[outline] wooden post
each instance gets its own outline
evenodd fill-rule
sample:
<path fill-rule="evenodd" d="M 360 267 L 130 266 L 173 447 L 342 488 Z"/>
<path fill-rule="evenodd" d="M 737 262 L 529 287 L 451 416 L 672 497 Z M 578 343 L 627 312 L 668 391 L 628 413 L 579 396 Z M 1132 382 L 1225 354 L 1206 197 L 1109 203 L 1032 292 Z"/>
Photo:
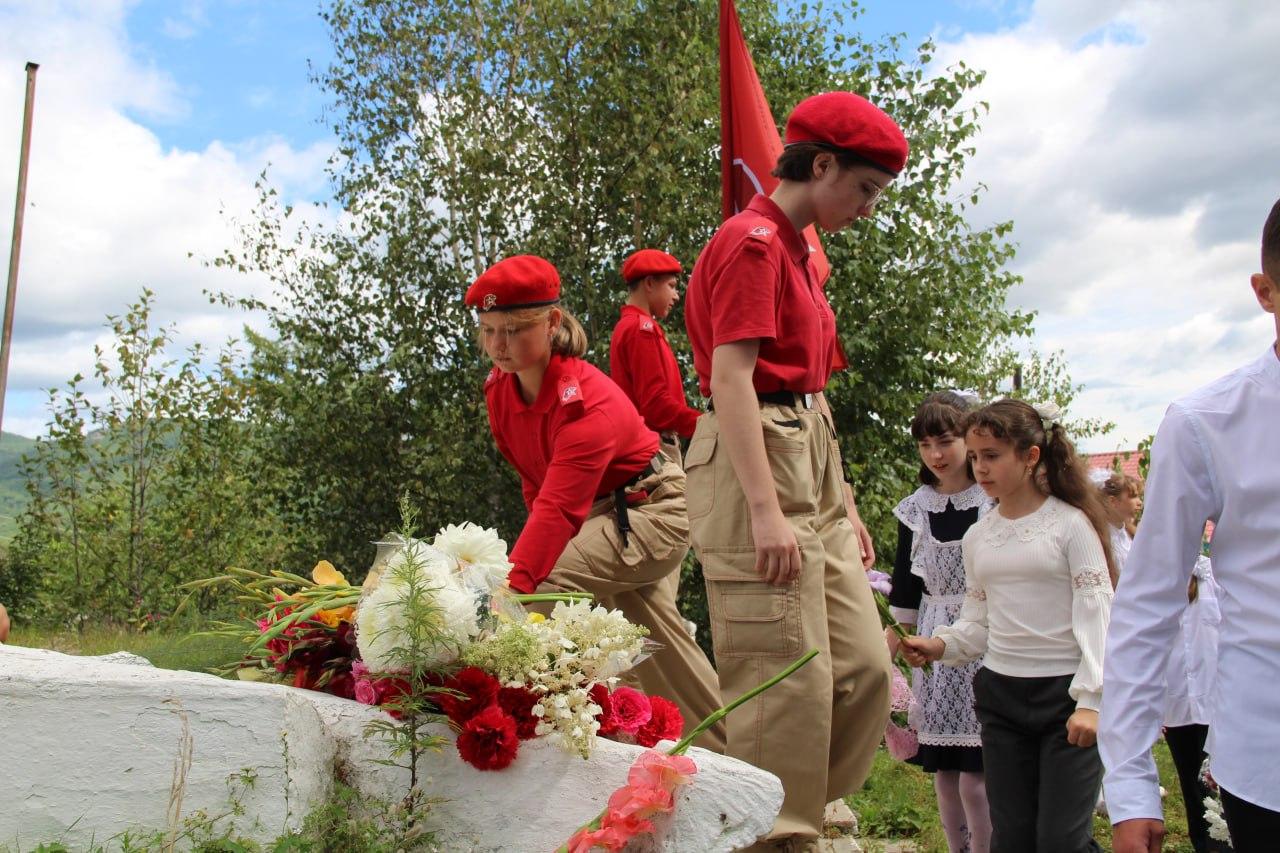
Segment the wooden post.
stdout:
<path fill-rule="evenodd" d="M 13 231 L 8 273 L 2 336 L 0 340 L 0 427 L 3 423 L 4 401 L 7 389 L 7 377 L 10 355 L 22 232 L 25 208 L 25 201 L 36 75 L 38 64 L 29 61 L 26 65 L 26 88 Z"/>

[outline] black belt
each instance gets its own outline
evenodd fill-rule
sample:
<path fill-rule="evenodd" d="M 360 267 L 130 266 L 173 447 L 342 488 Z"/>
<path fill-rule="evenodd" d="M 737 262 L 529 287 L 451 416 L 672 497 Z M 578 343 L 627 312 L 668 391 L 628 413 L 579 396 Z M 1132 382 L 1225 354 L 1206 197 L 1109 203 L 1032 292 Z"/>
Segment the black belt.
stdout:
<path fill-rule="evenodd" d="M 757 401 L 764 403 L 807 409 L 817 409 L 814 400 L 816 395 L 812 394 L 782 390 L 783 391 L 756 392 Z M 714 413 L 714 398 L 708 399 L 707 410 Z"/>
<path fill-rule="evenodd" d="M 629 523 L 628 508 L 626 497 L 626 490 L 633 487 L 646 477 L 656 474 L 660 471 L 662 463 L 660 454 L 653 457 L 644 468 L 613 491 L 615 523 L 620 536 L 623 550 L 628 547 L 628 535 L 632 529 Z M 606 496 L 601 494 L 597 500 Z"/>

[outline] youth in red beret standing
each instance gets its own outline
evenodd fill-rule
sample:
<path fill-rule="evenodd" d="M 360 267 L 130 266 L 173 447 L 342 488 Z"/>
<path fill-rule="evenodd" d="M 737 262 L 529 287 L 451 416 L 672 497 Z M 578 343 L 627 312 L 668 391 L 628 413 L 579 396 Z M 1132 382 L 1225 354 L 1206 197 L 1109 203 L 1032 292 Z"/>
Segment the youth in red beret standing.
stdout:
<path fill-rule="evenodd" d="M 574 317 L 559 305 L 560 279 L 554 266 L 540 257 L 525 255 L 501 260 L 479 277 L 467 291 L 466 303 L 478 310 L 480 343 L 495 365 L 484 385 L 489 421 L 498 449 L 520 475 L 528 518 L 510 554 L 509 585 L 518 592 L 586 591 L 648 629 L 661 649 L 633 670 L 643 690 L 676 702 L 689 730 L 719 706 L 715 671 L 687 631 L 676 605 L 670 574 L 678 572 L 688 546 L 684 475 L 679 465 L 659 452 L 659 437 L 645 426 L 634 406 L 611 379 L 581 358 L 588 346 L 584 330 Z M 698 745 L 723 750 L 723 729 L 709 731 Z"/>
<path fill-rule="evenodd" d="M 880 623 L 865 572 L 874 562 L 872 543 L 846 483 L 834 426 L 822 392 L 840 357 L 834 319 L 801 232 L 811 224 L 836 232 L 871 214 L 881 193 L 906 163 L 907 141 L 891 118 L 855 93 L 835 92 L 810 97 L 797 106 L 787 121 L 784 151 L 773 174 L 781 180 L 771 197 L 757 195 L 745 210 L 725 222 L 703 250 L 694 268 L 686 297 L 686 321 L 702 393 L 711 395 L 713 409 L 700 419 L 686 456 L 692 541 L 704 569 L 722 697 L 731 698 L 772 675 L 811 647 L 823 653 L 800 671 L 728 718 L 728 753 L 772 772 L 784 782 L 785 802 L 771 833 L 752 850 L 804 849 L 820 836 L 825 804 L 859 789 L 867 776 L 889 712 L 890 663 L 883 647 Z"/>
<path fill-rule="evenodd" d="M 687 405 L 680 368 L 659 322 L 667 317 L 679 298 L 677 286 L 682 269 L 680 262 L 668 253 L 653 249 L 642 249 L 629 256 L 623 264 L 622 273 L 629 290 L 627 302 L 621 307 L 621 317 L 613 331 L 610 347 L 610 375 L 636 406 L 647 426 L 661 435 L 665 451 L 679 460 L 680 450 L 679 437 L 690 438 L 701 411 Z"/>

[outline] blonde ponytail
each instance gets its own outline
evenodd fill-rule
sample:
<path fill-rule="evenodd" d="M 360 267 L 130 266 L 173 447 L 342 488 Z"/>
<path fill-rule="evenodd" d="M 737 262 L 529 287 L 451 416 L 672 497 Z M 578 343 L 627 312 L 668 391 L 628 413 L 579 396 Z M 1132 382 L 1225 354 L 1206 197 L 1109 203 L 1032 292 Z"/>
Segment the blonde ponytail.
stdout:
<path fill-rule="evenodd" d="M 575 316 L 565 308 L 559 307 L 562 317 L 561 322 L 551 342 L 552 353 L 568 357 L 581 358 L 586 354 L 588 347 L 588 340 L 585 330 Z"/>

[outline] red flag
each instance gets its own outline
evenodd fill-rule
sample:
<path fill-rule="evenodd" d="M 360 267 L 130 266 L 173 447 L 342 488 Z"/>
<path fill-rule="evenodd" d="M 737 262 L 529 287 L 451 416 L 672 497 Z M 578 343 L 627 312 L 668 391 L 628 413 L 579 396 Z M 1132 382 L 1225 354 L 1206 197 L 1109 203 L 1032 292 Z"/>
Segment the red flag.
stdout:
<path fill-rule="evenodd" d="M 721 149 L 723 218 L 727 219 L 745 207 L 756 193 L 769 195 L 779 182 L 770 174 L 783 148 L 779 134 L 742 33 L 733 0 L 720 0 L 719 35 L 721 87 Z M 809 245 L 820 282 L 825 282 L 830 273 L 830 267 L 815 229 L 811 224 L 802 235 Z"/>

